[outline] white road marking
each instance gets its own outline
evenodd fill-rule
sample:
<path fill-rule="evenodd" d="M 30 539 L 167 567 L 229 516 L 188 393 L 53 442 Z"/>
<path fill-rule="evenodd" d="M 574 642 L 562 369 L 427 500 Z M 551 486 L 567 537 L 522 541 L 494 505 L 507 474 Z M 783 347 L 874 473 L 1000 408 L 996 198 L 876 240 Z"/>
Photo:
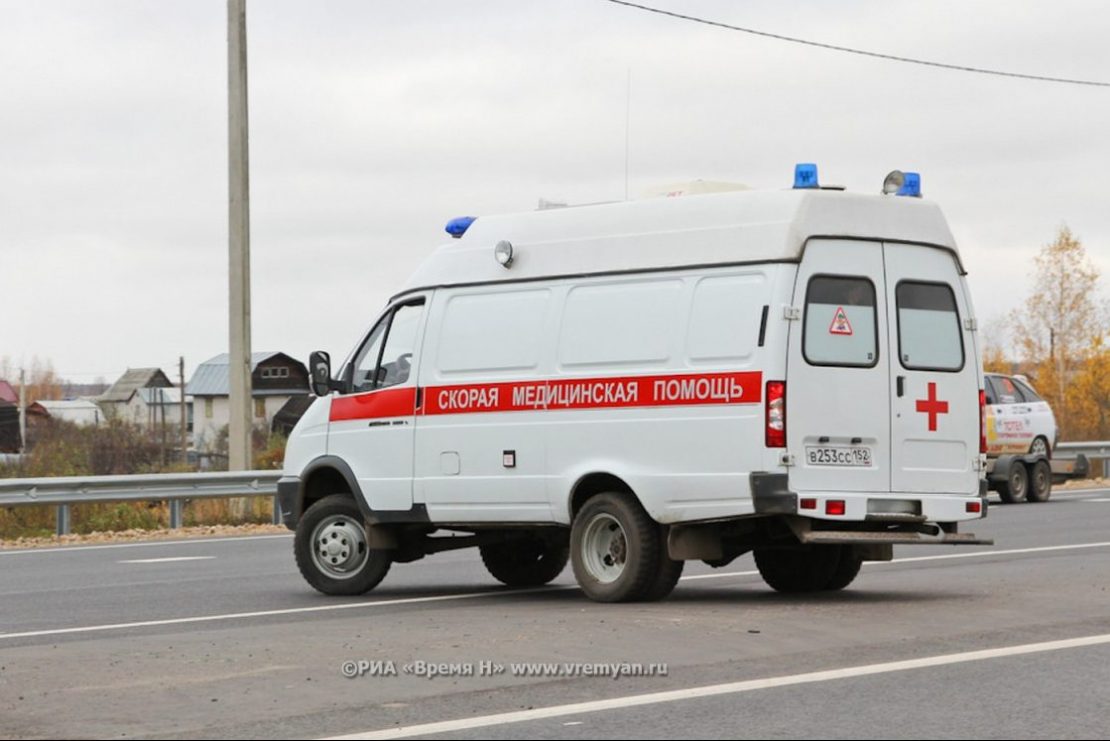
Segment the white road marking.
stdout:
<path fill-rule="evenodd" d="M 172 557 L 141 559 L 123 560 L 116 562 L 122 564 L 148 564 L 206 560 L 215 559 L 215 556 L 182 556 L 180 557 Z"/>
<path fill-rule="evenodd" d="M 1085 499 L 1080 501 L 1090 502 L 1103 503 L 1110 502 L 1110 498 L 1093 498 L 1091 499 Z"/>
<path fill-rule="evenodd" d="M 460 594 L 378 600 L 307 607 L 197 616 L 178 618 L 10 633 L 0 633 L 0 640 L 111 631 L 138 628 L 211 622 L 368 608 L 467 600 L 488 597 L 501 597 L 579 589 L 576 585 L 559 585 L 527 589 L 486 591 Z M 1110 545 L 1108 541 L 1104 542 L 1003 550 L 991 550 L 934 556 L 913 557 L 886 562 L 877 562 L 875 566 L 925 561 L 998 556 L 1106 547 Z M 685 576 L 679 581 L 688 581 L 757 575 L 758 571 L 743 571 Z"/>
<path fill-rule="evenodd" d="M 201 538 L 173 540 L 160 540 L 107 544 L 88 546 L 64 546 L 44 548 L 0 549 L 0 557 L 5 556 L 77 552 L 122 548 L 152 547 L 157 546 L 169 547 L 183 545 L 216 544 L 227 542 L 249 540 L 263 540 L 292 538 L 294 533 L 284 534 L 240 536 L 213 538 Z"/>
<path fill-rule="evenodd" d="M 823 682 L 1047 652 L 1110 644 L 1110 633 L 1084 637 L 965 652 L 760 679 L 733 682 L 676 690 L 620 697 L 416 725 L 396 727 L 375 731 L 330 737 L 327 741 L 351 741 L 365 739 L 392 739 L 431 735 L 574 715 L 748 692 L 765 689 Z"/>

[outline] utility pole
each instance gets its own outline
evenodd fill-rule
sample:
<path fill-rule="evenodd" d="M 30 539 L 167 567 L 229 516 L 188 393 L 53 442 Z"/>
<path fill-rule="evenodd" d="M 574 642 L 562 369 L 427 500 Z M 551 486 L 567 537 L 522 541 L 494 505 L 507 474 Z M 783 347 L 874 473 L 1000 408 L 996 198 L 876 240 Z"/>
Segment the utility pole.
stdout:
<path fill-rule="evenodd" d="M 249 470 L 251 456 L 251 329 L 250 306 L 249 214 L 248 101 L 246 34 L 246 0 L 228 0 L 229 104 L 229 377 L 230 386 L 229 470 Z"/>
<path fill-rule="evenodd" d="M 19 412 L 20 450 L 21 454 L 26 452 L 27 447 L 26 418 L 26 375 L 24 369 L 20 369 Z"/>
<path fill-rule="evenodd" d="M 182 464 L 188 464 L 187 447 L 187 411 L 185 395 L 184 364 L 184 359 L 182 355 L 179 358 L 179 378 L 180 400 L 180 432 L 181 460 Z"/>

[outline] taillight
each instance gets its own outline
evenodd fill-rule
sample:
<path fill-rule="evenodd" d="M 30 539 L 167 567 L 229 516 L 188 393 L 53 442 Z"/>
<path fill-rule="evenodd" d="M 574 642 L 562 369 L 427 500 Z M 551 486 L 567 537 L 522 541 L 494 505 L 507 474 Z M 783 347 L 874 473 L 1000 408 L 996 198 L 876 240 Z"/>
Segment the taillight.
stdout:
<path fill-rule="evenodd" d="M 986 403 L 985 390 L 980 389 L 979 394 L 980 428 L 980 453 L 983 454 L 987 453 L 986 426 Z"/>
<path fill-rule="evenodd" d="M 766 434 L 765 438 L 766 446 L 770 448 L 786 448 L 786 414 L 785 381 L 767 381 L 766 386 Z"/>

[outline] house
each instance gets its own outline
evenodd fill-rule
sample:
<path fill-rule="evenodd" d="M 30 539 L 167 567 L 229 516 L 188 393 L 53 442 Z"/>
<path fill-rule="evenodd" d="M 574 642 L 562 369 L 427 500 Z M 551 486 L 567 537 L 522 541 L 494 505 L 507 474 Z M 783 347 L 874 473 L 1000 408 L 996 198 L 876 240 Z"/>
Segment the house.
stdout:
<path fill-rule="evenodd" d="M 19 395 L 15 388 L 8 382 L 4 380 L 0 380 L 0 402 L 6 402 L 17 406 L 19 402 Z"/>
<path fill-rule="evenodd" d="M 82 426 L 98 426 L 105 421 L 105 414 L 94 401 L 85 399 L 56 401 L 48 400 L 40 400 L 27 407 L 28 418 L 50 419 L 66 421 Z"/>
<path fill-rule="evenodd" d="M 129 369 L 103 394 L 96 399 L 106 415 L 129 419 L 126 408 L 129 404 L 135 391 L 141 388 L 171 388 L 175 386 L 166 375 L 158 368 Z"/>
<path fill-rule="evenodd" d="M 254 422 L 257 427 L 269 428 L 274 417 L 291 398 L 309 395 L 309 376 L 305 366 L 288 355 L 280 352 L 258 352 L 251 355 L 253 411 Z M 194 447 L 202 451 L 214 451 L 219 434 L 230 422 L 229 390 L 230 386 L 228 356 L 225 352 L 199 365 L 186 387 L 186 394 L 193 397 Z"/>
<path fill-rule="evenodd" d="M 17 405 L 0 397 L 0 454 L 11 453 L 18 453 L 22 447 L 22 443 L 20 435 L 19 412 Z"/>
<path fill-rule="evenodd" d="M 168 388 L 158 386 L 136 388 L 126 403 L 118 407 L 121 414 L 120 418 L 141 427 L 155 429 L 165 426 L 176 436 L 179 430 L 182 416 L 181 389 L 174 387 Z M 186 396 L 185 415 L 187 425 L 191 425 L 191 400 Z"/>

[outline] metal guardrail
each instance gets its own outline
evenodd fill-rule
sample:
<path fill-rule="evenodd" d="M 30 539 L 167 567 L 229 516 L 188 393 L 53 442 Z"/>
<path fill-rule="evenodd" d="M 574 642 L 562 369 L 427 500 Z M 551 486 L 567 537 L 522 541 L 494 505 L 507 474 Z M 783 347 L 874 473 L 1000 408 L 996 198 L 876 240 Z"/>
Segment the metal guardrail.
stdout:
<path fill-rule="evenodd" d="M 182 527 L 182 503 L 188 499 L 268 496 L 274 497 L 274 523 L 280 525 L 280 508 L 276 499 L 277 482 L 283 473 L 274 469 L 239 472 L 187 473 L 107 476 L 0 479 L 0 507 L 35 505 L 52 505 L 57 507 L 57 531 L 59 535 L 68 534 L 70 527 L 70 507 L 75 504 L 94 502 L 144 501 L 167 501 L 170 505 L 170 528 Z M 1110 441 L 1059 442 L 1053 456 L 1067 459 L 1082 454 L 1092 461 L 1110 461 Z"/>
<path fill-rule="evenodd" d="M 1089 474 L 1092 478 L 1101 475 L 1105 477 L 1110 473 L 1110 441 L 1083 441 L 1079 442 L 1066 442 L 1058 443 L 1053 451 L 1053 457 L 1061 459 L 1072 459 L 1081 454 L 1086 456 L 1091 465 Z"/>
<path fill-rule="evenodd" d="M 181 528 L 183 501 L 190 499 L 267 496 L 274 497 L 274 523 L 280 524 L 280 509 L 276 500 L 277 482 L 283 473 L 279 469 L 238 472 L 184 473 L 105 476 L 0 479 L 0 507 L 36 505 L 53 505 L 57 507 L 57 534 L 68 534 L 70 529 L 70 506 L 76 504 L 99 502 L 142 501 L 167 501 L 170 506 L 170 528 Z"/>

